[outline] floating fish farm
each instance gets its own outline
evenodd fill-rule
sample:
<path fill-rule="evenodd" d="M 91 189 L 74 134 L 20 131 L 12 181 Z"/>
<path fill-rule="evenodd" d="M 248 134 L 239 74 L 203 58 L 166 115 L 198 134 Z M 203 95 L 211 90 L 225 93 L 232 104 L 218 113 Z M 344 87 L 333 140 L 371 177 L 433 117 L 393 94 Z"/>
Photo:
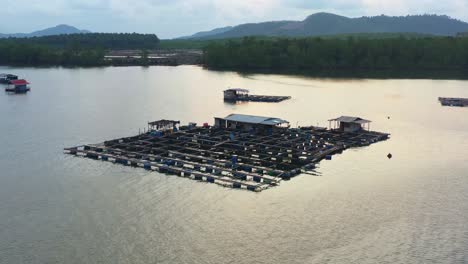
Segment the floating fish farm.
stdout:
<path fill-rule="evenodd" d="M 244 189 L 258 192 L 280 184 L 281 180 L 287 180 L 300 174 L 315 174 L 316 164 L 324 159 L 330 160 L 334 154 L 339 153 L 348 148 L 366 146 L 388 138 L 389 134 L 368 131 L 363 128 L 361 120 L 356 123 L 349 123 L 332 120 L 339 126 L 332 129 L 312 127 L 290 128 L 287 121 L 276 118 L 240 115 L 231 115 L 225 118 L 216 118 L 214 126 L 198 126 L 194 123 L 181 127 L 179 121 L 163 120 L 148 123 L 148 129 L 136 136 L 115 139 L 96 144 L 91 144 L 68 148 L 63 151 L 67 154 L 115 163 L 182 177 L 232 188 Z M 345 131 L 355 126 L 356 131 Z"/>

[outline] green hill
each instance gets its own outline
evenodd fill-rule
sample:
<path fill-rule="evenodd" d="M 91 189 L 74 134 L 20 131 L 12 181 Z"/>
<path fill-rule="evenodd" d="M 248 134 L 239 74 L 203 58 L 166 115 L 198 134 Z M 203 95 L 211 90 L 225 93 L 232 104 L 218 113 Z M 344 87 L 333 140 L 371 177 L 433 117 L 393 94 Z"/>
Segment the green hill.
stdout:
<path fill-rule="evenodd" d="M 378 33 L 410 33 L 427 35 L 448 36 L 454 36 L 458 33 L 468 31 L 468 23 L 442 15 L 422 15 L 400 16 L 396 17 L 386 16 L 351 18 L 328 13 L 319 13 L 311 15 L 302 21 L 279 21 L 259 23 L 242 24 L 220 33 L 214 31 L 210 33 L 206 33 L 201 36 L 196 34 L 190 39 L 212 39 L 235 38 L 249 36 L 269 36 L 292 37 L 319 36 L 343 34 Z"/>

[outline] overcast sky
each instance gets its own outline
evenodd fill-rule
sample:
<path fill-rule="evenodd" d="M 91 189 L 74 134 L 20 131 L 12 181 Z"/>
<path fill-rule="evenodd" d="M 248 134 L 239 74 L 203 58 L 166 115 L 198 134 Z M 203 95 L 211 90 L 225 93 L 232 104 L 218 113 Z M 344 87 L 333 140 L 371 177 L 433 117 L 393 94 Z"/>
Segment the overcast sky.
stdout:
<path fill-rule="evenodd" d="M 421 14 L 428 13 L 445 14 L 468 22 L 468 0 L 388 0 L 384 1 L 374 0 L 228 0 L 0 0 L 2 8 L 0 19 L 0 33 L 30 32 L 59 24 L 67 24 L 97 32 L 126 32 L 155 33 L 161 38 L 171 38 L 190 34 L 219 27 L 250 22 L 258 22 L 276 20 L 301 20 L 312 13 L 325 11 L 352 17 L 386 14 L 391 15 Z"/>

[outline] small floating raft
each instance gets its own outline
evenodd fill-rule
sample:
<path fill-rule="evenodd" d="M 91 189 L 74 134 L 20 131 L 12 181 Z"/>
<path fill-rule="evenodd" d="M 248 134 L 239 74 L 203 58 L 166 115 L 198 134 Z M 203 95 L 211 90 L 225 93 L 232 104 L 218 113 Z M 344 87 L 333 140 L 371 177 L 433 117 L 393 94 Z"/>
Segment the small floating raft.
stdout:
<path fill-rule="evenodd" d="M 468 98 L 449 98 L 439 97 L 439 100 L 443 106 L 448 106 L 463 107 L 467 107 L 468 105 Z"/>
<path fill-rule="evenodd" d="M 2 74 L 4 73 L 0 74 L 0 83 L 3 84 L 8 84 L 13 80 L 17 80 L 18 78 L 18 76 L 11 74 Z"/>
<path fill-rule="evenodd" d="M 241 101 L 263 102 L 279 102 L 290 99 L 292 98 L 289 96 L 281 96 L 259 95 L 251 95 L 249 94 L 249 90 L 245 89 L 237 88 L 233 88 L 224 91 L 224 100 L 232 102 Z"/>

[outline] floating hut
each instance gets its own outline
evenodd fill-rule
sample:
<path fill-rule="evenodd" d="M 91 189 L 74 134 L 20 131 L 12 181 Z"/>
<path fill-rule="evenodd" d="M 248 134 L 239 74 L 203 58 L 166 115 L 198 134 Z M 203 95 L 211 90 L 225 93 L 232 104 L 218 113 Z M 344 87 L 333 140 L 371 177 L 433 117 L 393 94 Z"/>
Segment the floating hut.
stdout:
<path fill-rule="evenodd" d="M 0 83 L 5 84 L 9 84 L 10 82 L 10 81 L 14 80 L 18 80 L 18 76 L 11 74 L 0 74 Z"/>
<path fill-rule="evenodd" d="M 289 122 L 279 118 L 232 114 L 224 118 L 216 118 L 214 126 L 180 126 L 177 130 L 173 129 L 179 125 L 179 121 L 162 120 L 149 123 L 149 132 L 134 136 L 110 140 L 96 144 L 91 144 L 68 148 L 63 151 L 67 154 L 129 166 L 140 167 L 144 169 L 170 174 L 208 183 L 215 183 L 225 187 L 245 189 L 258 192 L 279 184 L 283 180 L 288 180 L 300 174 L 317 174 L 313 171 L 321 160 L 331 160 L 333 154 L 340 153 L 348 148 L 365 146 L 388 138 L 389 134 L 363 130 L 348 132 L 334 129 L 292 128 L 286 126 Z"/>
<path fill-rule="evenodd" d="M 5 88 L 5 91 L 9 92 L 18 93 L 25 93 L 29 91 L 30 89 L 28 85 L 30 83 L 23 79 L 18 79 L 20 80 L 13 80 L 9 81 L 9 84 L 7 88 Z"/>
<path fill-rule="evenodd" d="M 224 118 L 215 118 L 215 127 L 225 129 L 237 129 L 245 131 L 264 131 L 268 129 L 272 129 L 275 127 L 279 127 L 285 125 L 289 125 L 289 122 L 285 120 L 279 118 L 248 115 L 238 114 L 231 114 Z"/>
<path fill-rule="evenodd" d="M 179 124 L 180 126 L 180 121 L 170 120 L 157 120 L 159 121 L 148 122 L 148 131 L 162 131 L 173 130 L 177 131 Z"/>
<path fill-rule="evenodd" d="M 444 106 L 448 106 L 463 107 L 467 107 L 468 105 L 468 98 L 447 98 L 439 97 L 439 99 L 440 103 Z"/>
<path fill-rule="evenodd" d="M 288 96 L 280 96 L 258 95 L 251 95 L 249 94 L 249 90 L 240 88 L 230 88 L 232 89 L 225 90 L 224 93 L 224 100 L 230 102 L 244 101 L 263 102 L 279 102 L 290 99 L 292 97 Z"/>
<path fill-rule="evenodd" d="M 370 131 L 370 125 L 371 121 L 358 117 L 344 116 L 342 116 L 337 118 L 328 120 L 330 123 L 330 128 L 332 129 L 338 130 L 342 132 L 360 132 L 366 130 Z M 333 126 L 332 128 L 332 124 L 333 122 Z"/>

